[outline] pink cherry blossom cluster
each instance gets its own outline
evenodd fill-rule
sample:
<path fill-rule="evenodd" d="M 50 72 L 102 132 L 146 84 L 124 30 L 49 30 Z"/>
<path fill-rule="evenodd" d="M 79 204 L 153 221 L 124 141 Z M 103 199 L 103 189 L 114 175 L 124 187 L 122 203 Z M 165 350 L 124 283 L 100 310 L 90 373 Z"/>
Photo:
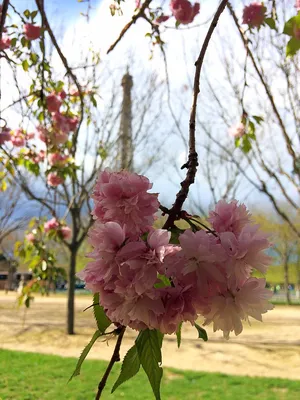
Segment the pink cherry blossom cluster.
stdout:
<path fill-rule="evenodd" d="M 53 218 L 49 220 L 44 224 L 44 229 L 45 233 L 56 232 L 60 233 L 64 239 L 70 239 L 72 234 L 72 233 L 71 229 L 67 226 L 60 223 L 56 218 Z"/>
<path fill-rule="evenodd" d="M 255 27 L 259 28 L 263 23 L 265 19 L 267 10 L 263 3 L 256 2 L 252 2 L 249 6 L 245 6 L 245 7 L 243 11 L 243 24 L 247 24 L 251 28 Z"/>
<path fill-rule="evenodd" d="M 38 127 L 39 138 L 46 143 L 51 143 L 55 145 L 64 144 L 67 142 L 69 133 L 76 131 L 79 121 L 78 117 L 72 117 L 61 113 L 60 109 L 62 105 L 62 101 L 67 97 L 65 91 L 58 92 L 60 93 L 53 92 L 47 96 L 46 100 L 47 110 L 51 113 L 53 125 L 53 130 L 51 133 L 43 127 Z"/>
<path fill-rule="evenodd" d="M 197 1 L 193 4 L 188 0 L 171 0 L 169 5 L 172 15 L 170 16 L 162 14 L 155 21 L 156 24 L 159 24 L 165 22 L 172 16 L 174 16 L 177 22 L 181 24 L 188 24 L 192 23 L 196 15 L 199 14 L 200 9 L 200 5 Z M 139 6 L 137 3 L 137 8 L 141 7 L 139 2 Z"/>
<path fill-rule="evenodd" d="M 38 39 L 41 35 L 41 27 L 39 26 L 28 23 L 24 25 L 24 34 L 26 39 L 31 41 L 34 40 Z"/>
<path fill-rule="evenodd" d="M 295 7 L 297 11 L 300 11 L 300 0 L 296 0 L 295 3 Z"/>
<path fill-rule="evenodd" d="M 92 292 L 100 294 L 100 302 L 112 322 L 128 326 L 138 330 L 150 328 L 169 334 L 176 332 L 181 322 L 188 321 L 193 324 L 199 316 L 204 317 L 204 324 L 214 323 L 214 330 L 222 330 L 226 339 L 233 330 L 237 336 L 242 330 L 242 320 L 248 320 L 249 316 L 261 320 L 261 315 L 273 307 L 267 301 L 272 295 L 265 287 L 265 280 L 250 277 L 253 268 L 265 274 L 270 259 L 264 252 L 270 245 L 266 235 L 260 232 L 258 226 L 251 223 L 249 213 L 244 205 L 238 205 L 237 200 L 230 203 L 220 201 L 210 214 L 209 221 L 213 230 L 185 231 L 179 236 L 179 245 L 170 244 L 171 233 L 163 229 L 154 229 L 152 225 L 159 207 L 157 194 L 147 192 L 152 186 L 146 177 L 124 171 L 118 172 L 105 171 L 100 173 L 93 193 L 95 222 L 89 233 L 89 241 L 94 250 L 88 256 L 94 259 L 78 275 Z"/>

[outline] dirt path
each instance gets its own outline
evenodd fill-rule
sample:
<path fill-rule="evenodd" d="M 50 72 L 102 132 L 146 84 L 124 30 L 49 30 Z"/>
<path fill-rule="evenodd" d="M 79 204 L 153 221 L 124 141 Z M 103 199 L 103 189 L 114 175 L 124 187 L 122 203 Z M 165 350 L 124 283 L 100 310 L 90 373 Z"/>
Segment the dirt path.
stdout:
<path fill-rule="evenodd" d="M 300 379 L 300 307 L 277 306 L 273 311 L 265 315 L 263 324 L 254 321 L 251 327 L 245 326 L 244 332 L 238 337 L 233 337 L 228 341 L 223 340 L 220 332 L 215 333 L 208 327 L 209 342 L 206 343 L 197 338 L 196 330 L 186 323 L 183 329 L 181 349 L 177 349 L 175 335 L 165 337 L 163 351 L 163 362 L 164 366 L 203 371 L 220 372 L 230 374 L 257 376 L 268 376 L 295 379 Z M 76 336 L 65 336 L 66 305 L 66 296 L 52 296 L 47 298 L 37 297 L 27 313 L 24 325 L 24 309 L 17 309 L 15 303 L 15 293 L 7 295 L 0 291 L 0 348 L 24 351 L 28 351 L 77 357 L 94 332 L 95 326 L 91 310 L 81 312 L 84 308 L 91 304 L 91 298 L 87 296 L 76 297 Z M 114 344 L 113 340 L 108 344 L 98 341 L 88 358 L 110 360 Z M 130 348 L 136 335 L 135 331 L 128 331 L 122 345 L 122 356 Z"/>

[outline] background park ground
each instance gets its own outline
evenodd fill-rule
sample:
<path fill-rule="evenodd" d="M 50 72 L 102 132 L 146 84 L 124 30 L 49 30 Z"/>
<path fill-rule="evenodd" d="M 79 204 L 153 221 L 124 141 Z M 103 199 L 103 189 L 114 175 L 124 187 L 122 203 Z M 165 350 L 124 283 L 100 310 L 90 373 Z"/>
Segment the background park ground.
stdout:
<path fill-rule="evenodd" d="M 178 370 L 166 369 L 162 390 L 162 399 L 212 399 L 278 399 L 295 400 L 300 398 L 300 306 L 291 306 L 277 305 L 273 311 L 265 315 L 263 324 L 256 321 L 251 322 L 252 327 L 245 325 L 245 330 L 241 336 L 231 338 L 228 342 L 223 340 L 220 332 L 213 333 L 210 326 L 207 330 L 210 341 L 204 342 L 197 338 L 197 331 L 187 324 L 183 328 L 181 349 L 177 349 L 176 336 L 168 336 L 164 342 L 163 353 L 163 366 Z M 76 335 L 68 337 L 65 333 L 66 307 L 66 297 L 62 294 L 52 295 L 48 297 L 36 297 L 30 309 L 26 311 L 16 306 L 16 294 L 0 292 L 0 400 L 79 400 L 92 399 L 98 382 L 105 367 L 105 362 L 97 360 L 109 360 L 113 350 L 114 340 L 107 343 L 99 341 L 95 345 L 82 371 L 82 375 L 67 385 L 76 363 L 76 359 L 93 334 L 95 326 L 91 309 L 84 312 L 82 310 L 91 304 L 91 296 L 76 296 Z M 151 389 L 142 372 L 136 378 L 122 387 L 112 397 L 106 392 L 105 399 L 152 399 Z M 136 335 L 134 331 L 129 330 L 122 346 L 121 357 L 125 354 L 132 344 Z M 119 371 L 117 367 L 110 380 L 110 388 Z M 49 356 L 45 354 L 57 355 L 62 357 Z M 264 377 L 259 379 L 250 377 Z"/>

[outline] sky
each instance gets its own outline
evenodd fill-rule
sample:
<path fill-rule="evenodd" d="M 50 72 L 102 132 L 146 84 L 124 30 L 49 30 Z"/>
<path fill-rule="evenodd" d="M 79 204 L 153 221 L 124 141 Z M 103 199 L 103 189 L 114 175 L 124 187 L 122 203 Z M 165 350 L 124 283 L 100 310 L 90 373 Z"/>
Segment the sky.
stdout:
<path fill-rule="evenodd" d="M 109 9 L 110 0 L 91 0 L 90 20 L 88 25 L 85 18 L 79 13 L 86 13 L 87 3 L 80 3 L 75 0 L 45 0 L 45 4 L 51 25 L 56 33 L 64 53 L 70 62 L 76 65 L 80 60 L 81 50 L 90 46 L 99 51 L 103 62 L 108 62 L 116 68 L 125 70 L 130 61 L 129 55 L 134 53 L 137 60 L 135 70 L 130 72 L 138 75 L 140 68 L 155 72 L 165 81 L 165 73 L 164 64 L 159 51 L 155 51 L 153 58 L 149 62 L 150 50 L 145 34 L 150 30 L 144 21 L 139 21 L 133 26 L 120 43 L 110 55 L 106 56 L 106 50 L 118 35 L 122 28 L 129 20 L 133 12 L 135 0 L 127 0 L 123 8 L 123 16 L 111 17 Z M 201 5 L 201 14 L 196 17 L 195 24 L 203 24 L 199 28 L 183 30 L 166 29 L 163 35 L 166 42 L 166 50 L 168 62 L 168 73 L 171 86 L 171 91 L 178 94 L 182 92 L 194 70 L 193 63 L 196 57 L 208 26 L 204 24 L 209 18 L 219 2 L 215 0 L 202 0 Z M 179 187 L 180 177 L 174 173 L 174 168 L 165 168 L 162 174 L 160 170 L 153 169 L 148 172 L 149 179 L 154 182 L 153 191 L 164 193 L 160 199 L 169 205 L 173 201 Z M 168 156 L 172 155 L 177 166 L 182 165 L 186 155 L 181 139 L 174 135 L 171 145 L 165 150 Z M 207 56 L 211 80 L 216 80 L 220 78 L 220 70 L 219 63 L 214 62 L 216 47 L 212 46 L 209 50 Z M 221 18 L 219 29 L 219 36 L 215 35 L 212 41 L 222 40 L 222 36 L 228 35 L 229 17 L 225 12 Z M 207 206 L 211 200 L 208 188 L 204 182 L 200 182 L 201 190 L 201 202 Z M 268 203 L 264 196 L 260 195 L 256 192 L 248 197 L 249 204 L 258 203 L 266 207 Z M 35 2 L 27 0 L 14 0 L 13 4 L 20 9 L 35 9 Z M 185 92 L 186 105 L 187 109 L 192 100 L 191 91 Z M 52 60 L 58 70 L 63 70 L 57 55 Z M 231 3 L 238 5 L 236 11 L 240 16 L 242 8 L 242 3 L 236 0 Z M 201 117 L 201 98 L 206 95 L 201 92 L 199 99 L 199 113 Z M 188 120 L 185 116 L 184 123 L 186 128 L 184 133 L 188 133 Z M 241 47 L 238 43 L 236 50 L 238 55 Z M 195 186 L 193 190 L 196 196 L 199 191 Z M 180 109 L 176 105 L 176 113 L 180 113 Z M 199 134 L 198 143 L 203 138 Z M 170 120 L 166 120 L 166 124 L 171 124 Z M 174 26 L 174 22 L 166 25 Z M 184 51 L 187 53 L 185 58 Z"/>

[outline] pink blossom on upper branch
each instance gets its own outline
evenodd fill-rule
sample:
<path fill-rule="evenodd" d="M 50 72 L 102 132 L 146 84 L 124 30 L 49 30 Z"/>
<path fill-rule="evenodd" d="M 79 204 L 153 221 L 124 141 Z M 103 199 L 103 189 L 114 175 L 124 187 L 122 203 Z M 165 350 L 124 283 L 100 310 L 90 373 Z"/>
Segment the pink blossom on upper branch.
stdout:
<path fill-rule="evenodd" d="M 3 128 L 0 133 L 0 146 L 4 144 L 5 142 L 9 142 L 11 140 L 10 129 L 8 128 Z"/>
<path fill-rule="evenodd" d="M 0 42 L 0 52 L 1 50 L 5 50 L 9 48 L 10 48 L 11 44 L 11 39 L 9 37 L 5 36 L 3 37 L 2 38 Z"/>
<path fill-rule="evenodd" d="M 190 1 L 186 0 L 171 0 L 170 4 L 170 8 L 172 13 L 177 21 L 183 24 L 188 24 L 192 22 L 197 14 L 199 13 L 200 9 L 200 4 L 196 2 L 196 3 L 192 5 Z"/>
<path fill-rule="evenodd" d="M 171 16 L 162 15 L 156 19 L 155 22 L 155 23 L 160 24 L 167 21 L 170 17 Z"/>
<path fill-rule="evenodd" d="M 11 139 L 11 143 L 16 147 L 23 147 L 25 144 L 25 134 L 23 130 L 21 129 L 17 129 L 14 131 L 12 131 Z"/>
<path fill-rule="evenodd" d="M 34 40 L 38 39 L 41 35 L 41 28 L 42 27 L 31 24 L 25 24 L 24 26 L 24 30 L 25 38 L 28 40 Z"/>
<path fill-rule="evenodd" d="M 44 230 L 46 233 L 50 231 L 51 230 L 57 230 L 59 227 L 59 223 L 56 218 L 52 218 L 52 219 L 47 221 L 44 225 Z"/>
<path fill-rule="evenodd" d="M 46 152 L 44 150 L 40 150 L 38 154 L 35 155 L 32 159 L 32 161 L 36 163 L 40 163 L 40 162 L 44 161 L 44 160 L 46 156 Z"/>
<path fill-rule="evenodd" d="M 50 94 L 46 97 L 46 102 L 48 111 L 51 112 L 59 112 L 60 107 L 62 103 L 60 99 L 57 96 L 55 92 L 54 92 Z"/>
<path fill-rule="evenodd" d="M 248 6 L 245 6 L 244 10 L 243 11 L 243 24 L 248 24 L 250 28 L 251 27 L 255 27 L 259 28 L 263 23 L 266 16 L 266 12 L 267 10 L 263 3 L 253 2 Z"/>
<path fill-rule="evenodd" d="M 25 236 L 27 241 L 31 243 L 33 243 L 36 239 L 35 235 L 33 233 L 29 233 Z"/>
<path fill-rule="evenodd" d="M 245 129 L 245 125 L 241 122 L 236 125 L 230 128 L 229 131 L 230 136 L 233 136 L 235 138 L 239 138 L 245 135 L 246 131 Z"/>
<path fill-rule="evenodd" d="M 47 184 L 50 186 L 55 187 L 63 183 L 64 182 L 64 178 L 60 177 L 57 173 L 53 172 L 52 172 L 48 174 L 47 179 Z"/>
<path fill-rule="evenodd" d="M 63 154 L 57 153 L 49 153 L 48 156 L 48 161 L 51 166 L 55 165 L 62 166 L 66 163 L 69 157 L 69 156 Z"/>
<path fill-rule="evenodd" d="M 61 233 L 63 238 L 66 239 L 66 240 L 71 238 L 72 234 L 72 230 L 67 226 L 62 226 L 60 230 Z"/>
<path fill-rule="evenodd" d="M 126 226 L 126 231 L 129 236 L 133 236 L 141 233 L 147 231 L 154 221 L 154 214 L 157 212 L 159 205 L 157 198 L 157 194 L 151 194 L 147 192 L 152 186 L 147 178 L 143 176 L 125 171 L 117 172 L 110 172 L 106 170 L 100 173 L 94 189 L 92 198 L 94 199 L 95 205 L 93 213 L 95 219 L 98 218 L 103 222 L 114 221 Z"/>
<path fill-rule="evenodd" d="M 295 8 L 298 10 L 296 11 L 300 11 L 300 0 L 296 0 L 295 3 Z"/>

